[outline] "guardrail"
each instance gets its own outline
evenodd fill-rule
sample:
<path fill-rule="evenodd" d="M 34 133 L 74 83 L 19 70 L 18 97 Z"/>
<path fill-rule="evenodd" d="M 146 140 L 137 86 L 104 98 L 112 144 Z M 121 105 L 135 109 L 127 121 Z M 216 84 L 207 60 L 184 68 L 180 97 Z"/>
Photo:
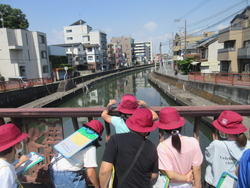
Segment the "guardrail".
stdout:
<path fill-rule="evenodd" d="M 2 92 L 10 90 L 24 89 L 30 87 L 39 86 L 37 85 L 42 85 L 50 83 L 52 83 L 52 77 L 46 77 L 42 78 L 26 79 L 22 81 L 20 80 L 5 81 L 1 81 L 0 84 L 0 91 Z"/>
<path fill-rule="evenodd" d="M 250 86 L 250 73 L 205 73 L 193 72 L 189 72 L 188 75 L 188 80 L 200 81 L 205 82 L 211 82 L 221 84 L 237 85 L 246 86 Z"/>
<path fill-rule="evenodd" d="M 49 183 L 50 181 L 48 173 L 48 166 L 56 151 L 54 150 L 53 146 L 64 139 L 63 118 L 70 118 L 72 122 L 72 127 L 74 131 L 79 130 L 78 122 L 80 118 L 85 118 L 87 122 L 96 117 L 100 117 L 102 112 L 106 107 L 86 107 L 84 108 L 0 108 L 0 125 L 8 122 L 8 119 L 22 129 L 22 131 L 29 134 L 28 138 L 24 140 L 25 147 L 28 152 L 34 151 L 44 156 L 45 160 L 30 169 L 27 175 L 20 177 L 21 181 L 26 182 L 34 182 Z M 216 119 L 223 110 L 232 110 L 244 116 L 250 116 L 250 105 L 230 105 L 228 106 L 175 106 L 175 107 L 183 117 L 194 117 L 195 119 L 193 130 L 194 135 L 199 141 L 199 133 L 201 118 L 207 116 L 212 116 Z M 110 137 L 110 125 L 105 122 L 106 136 L 106 143 Z M 119 116 L 119 113 L 116 108 L 111 108 L 110 113 L 108 114 Z M 158 114 L 163 107 L 152 107 Z M 216 130 L 214 128 L 213 135 L 213 139 L 218 139 Z M 163 140 L 162 134 L 162 130 L 159 130 L 160 140 Z"/>

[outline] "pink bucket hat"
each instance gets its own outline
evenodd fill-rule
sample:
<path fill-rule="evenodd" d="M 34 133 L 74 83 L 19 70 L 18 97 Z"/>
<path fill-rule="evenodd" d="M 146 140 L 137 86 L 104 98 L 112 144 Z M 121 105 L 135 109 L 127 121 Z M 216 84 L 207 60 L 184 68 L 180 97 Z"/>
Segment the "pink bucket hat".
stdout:
<path fill-rule="evenodd" d="M 121 101 L 118 105 L 118 111 L 119 111 L 125 114 L 132 114 L 138 107 L 139 109 L 139 105 L 135 96 L 131 94 L 127 94 L 123 96 L 122 95 Z"/>
<path fill-rule="evenodd" d="M 243 119 L 241 115 L 235 112 L 231 111 L 223 111 L 220 115 L 217 120 L 213 121 L 213 123 L 214 127 L 218 129 L 218 130 L 228 134 L 237 134 L 242 133 L 246 131 L 247 131 L 247 129 L 242 123 Z"/>
<path fill-rule="evenodd" d="M 10 124 L 5 124 L 0 126 L 0 152 L 5 150 L 11 147 L 25 139 L 27 136 L 28 138 L 28 134 L 22 133 L 21 131 L 16 125 L 9 123 Z"/>
<path fill-rule="evenodd" d="M 180 117 L 178 112 L 175 108 L 171 107 L 166 107 L 162 109 L 161 109 L 159 113 L 159 120 L 154 123 L 158 128 L 166 130 L 171 130 L 176 129 L 185 125 L 185 119 L 182 117 Z"/>
<path fill-rule="evenodd" d="M 100 122 L 97 120 L 92 120 L 88 123 L 84 125 L 86 125 L 91 128 L 99 135 L 99 139 L 102 140 L 102 138 L 101 138 L 104 128 L 104 127 L 101 122 Z"/>
<path fill-rule="evenodd" d="M 137 108 L 132 115 L 126 120 L 126 124 L 128 127 L 130 129 L 137 132 L 150 132 L 154 130 L 155 130 L 156 127 L 153 122 L 152 117 L 152 113 L 149 109 L 143 108 Z"/>

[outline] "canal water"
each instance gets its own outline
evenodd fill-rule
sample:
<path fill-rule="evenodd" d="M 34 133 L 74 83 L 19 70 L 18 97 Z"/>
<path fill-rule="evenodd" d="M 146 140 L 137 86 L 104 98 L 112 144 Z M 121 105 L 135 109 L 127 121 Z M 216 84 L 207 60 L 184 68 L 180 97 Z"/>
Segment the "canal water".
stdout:
<path fill-rule="evenodd" d="M 118 101 L 117 104 L 120 102 L 121 97 L 125 94 L 131 94 L 135 95 L 138 100 L 143 100 L 150 106 L 178 106 L 173 100 L 169 98 L 166 94 L 149 82 L 147 75 L 155 68 L 149 68 L 136 72 L 124 74 L 115 78 L 111 78 L 104 81 L 101 81 L 94 86 L 89 88 L 89 92 L 83 92 L 79 94 L 67 101 L 66 101 L 57 107 L 103 107 L 107 105 L 110 99 L 114 99 Z M 203 154 L 206 146 L 207 147 L 212 140 L 211 130 L 206 124 L 201 123 L 200 130 L 200 144 Z M 193 128 L 194 118 L 186 118 L 186 123 L 182 130 L 182 134 L 188 136 L 193 136 Z M 64 132 L 66 137 L 74 132 L 72 124 L 71 119 L 67 118 L 64 118 Z M 148 138 L 157 146 L 159 142 L 158 135 L 158 128 L 150 134 Z M 102 147 L 98 148 L 97 155 L 97 160 L 100 165 L 102 154 L 105 148 L 105 141 L 104 139 L 100 142 Z M 82 118 L 78 118 L 79 126 L 83 123 L 87 123 L 87 118 Z M 206 165 L 205 158 L 202 167 L 202 175 L 203 177 Z M 116 133 L 111 125 L 111 135 Z M 101 117 L 96 119 L 104 123 Z M 105 131 L 102 136 L 105 138 Z"/>

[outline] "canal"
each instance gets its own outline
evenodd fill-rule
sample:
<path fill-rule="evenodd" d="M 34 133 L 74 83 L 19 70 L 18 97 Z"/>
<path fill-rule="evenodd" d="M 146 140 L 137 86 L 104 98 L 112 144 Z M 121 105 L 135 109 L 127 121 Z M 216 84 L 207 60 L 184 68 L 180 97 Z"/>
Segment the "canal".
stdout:
<path fill-rule="evenodd" d="M 179 106 L 163 92 L 157 88 L 154 84 L 149 81 L 147 75 L 155 68 L 149 68 L 140 71 L 124 74 L 115 78 L 111 78 L 104 81 L 101 81 L 90 88 L 88 88 L 88 92 L 83 92 L 75 96 L 69 100 L 64 102 L 56 107 L 103 107 L 107 105 L 110 99 L 115 99 L 119 102 L 121 98 L 124 94 L 131 94 L 135 95 L 138 100 L 143 100 L 150 106 Z M 211 130 L 208 126 L 201 122 L 199 136 L 200 134 L 200 145 L 204 154 L 205 147 L 207 147 L 212 140 L 212 134 Z M 186 123 L 182 130 L 182 134 L 188 136 L 193 136 L 193 128 L 194 118 L 186 118 Z M 64 129 L 65 137 L 74 132 L 72 124 L 71 119 L 67 118 L 64 118 Z M 97 152 L 98 158 L 97 158 L 99 165 L 101 161 L 102 154 L 105 148 L 105 139 L 103 139 L 100 143 L 103 147 L 98 148 Z M 158 145 L 159 141 L 158 136 L 158 129 L 157 129 L 149 135 L 149 139 L 155 144 Z M 78 118 L 79 125 L 88 122 L 87 118 L 81 117 L 83 118 Z M 206 165 L 205 158 L 202 167 L 202 178 L 204 175 Z M 114 134 L 114 130 L 111 125 L 111 135 Z M 104 123 L 104 121 L 100 118 L 96 119 Z M 105 138 L 105 131 L 102 138 Z"/>

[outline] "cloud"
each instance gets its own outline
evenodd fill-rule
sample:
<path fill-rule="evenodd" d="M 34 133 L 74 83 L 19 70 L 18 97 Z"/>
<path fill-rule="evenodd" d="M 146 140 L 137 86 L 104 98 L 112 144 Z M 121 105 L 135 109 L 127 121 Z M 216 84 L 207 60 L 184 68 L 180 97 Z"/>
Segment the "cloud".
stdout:
<path fill-rule="evenodd" d="M 59 31 L 58 31 L 54 29 L 48 34 L 47 35 L 48 42 L 49 46 L 51 44 L 60 44 L 64 43 L 64 37 L 63 30 Z"/>
<path fill-rule="evenodd" d="M 221 24 L 217 26 L 217 30 L 221 30 L 229 26 L 230 25 L 225 25 Z"/>
<path fill-rule="evenodd" d="M 155 22 L 149 21 L 151 22 L 146 23 L 143 28 L 150 32 L 153 32 L 157 30 L 157 24 Z"/>

